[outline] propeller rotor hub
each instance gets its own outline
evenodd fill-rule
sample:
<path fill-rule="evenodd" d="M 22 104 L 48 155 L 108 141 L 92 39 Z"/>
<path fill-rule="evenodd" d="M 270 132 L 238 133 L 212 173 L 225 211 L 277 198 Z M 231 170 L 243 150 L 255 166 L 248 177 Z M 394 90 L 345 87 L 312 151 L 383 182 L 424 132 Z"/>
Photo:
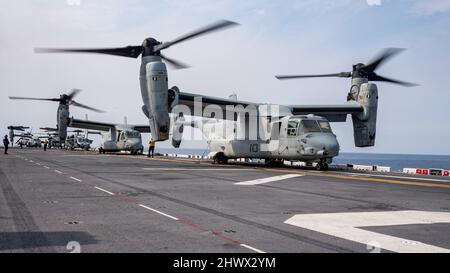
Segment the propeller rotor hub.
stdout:
<path fill-rule="evenodd" d="M 162 43 L 153 38 L 149 37 L 144 40 L 142 44 L 142 57 L 149 56 L 158 56 L 160 55 L 160 51 L 155 51 L 155 47 L 158 45 L 162 44 Z"/>

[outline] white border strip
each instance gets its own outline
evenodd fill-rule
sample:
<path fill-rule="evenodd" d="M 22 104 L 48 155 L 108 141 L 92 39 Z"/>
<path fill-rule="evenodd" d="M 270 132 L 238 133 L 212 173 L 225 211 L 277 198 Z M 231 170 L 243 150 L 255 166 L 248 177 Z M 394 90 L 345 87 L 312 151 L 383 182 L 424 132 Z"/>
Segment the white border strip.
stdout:
<path fill-rule="evenodd" d="M 244 186 L 252 185 L 256 185 L 268 183 L 272 182 L 277 181 L 298 177 L 303 176 L 305 175 L 295 174 L 286 174 L 288 175 L 283 175 L 270 177 L 259 179 L 242 182 L 234 183 L 236 185 L 246 185 Z"/>
<path fill-rule="evenodd" d="M 245 244 L 241 244 L 239 245 L 250 250 L 254 251 L 258 253 L 267 253 L 263 251 L 258 249 Z"/>
<path fill-rule="evenodd" d="M 74 180 L 79 182 L 83 182 L 83 181 L 79 179 L 72 176 L 69 177 Z"/>
<path fill-rule="evenodd" d="M 111 195 L 115 195 L 115 194 L 111 192 L 96 186 L 93 188 L 95 188 L 106 193 Z"/>
<path fill-rule="evenodd" d="M 141 204 L 137 204 L 141 207 L 154 212 L 169 218 L 173 220 L 177 221 L 180 219 L 175 217 L 162 212 L 151 208 L 147 206 Z"/>

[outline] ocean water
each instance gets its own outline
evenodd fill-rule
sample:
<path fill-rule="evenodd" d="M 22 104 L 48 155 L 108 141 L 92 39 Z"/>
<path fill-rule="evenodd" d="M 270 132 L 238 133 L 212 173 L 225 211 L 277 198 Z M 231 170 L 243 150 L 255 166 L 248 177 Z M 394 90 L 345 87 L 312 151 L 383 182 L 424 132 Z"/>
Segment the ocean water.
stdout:
<path fill-rule="evenodd" d="M 333 159 L 333 163 L 340 164 L 350 164 L 369 165 L 390 166 L 392 171 L 400 171 L 404 168 L 422 168 L 426 169 L 433 168 L 450 170 L 450 155 L 424 155 L 402 154 L 387 154 L 365 153 L 346 153 L 342 152 L 339 156 Z M 209 154 L 207 149 L 187 149 L 183 148 L 179 149 L 169 148 L 156 148 L 156 153 L 175 153 L 182 154 L 205 155 Z"/>

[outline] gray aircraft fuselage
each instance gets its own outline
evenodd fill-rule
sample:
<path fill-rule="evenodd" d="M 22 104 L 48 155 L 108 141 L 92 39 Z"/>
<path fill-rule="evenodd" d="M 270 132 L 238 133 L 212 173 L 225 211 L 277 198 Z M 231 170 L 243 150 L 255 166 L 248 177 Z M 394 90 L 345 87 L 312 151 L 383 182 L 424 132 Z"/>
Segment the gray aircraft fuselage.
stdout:
<path fill-rule="evenodd" d="M 129 151 L 133 153 L 143 152 L 143 148 L 142 142 L 141 133 L 137 131 L 129 129 L 115 129 L 108 132 L 101 132 L 102 138 L 101 148 L 106 152 Z"/>
<path fill-rule="evenodd" d="M 275 121 L 269 122 L 266 118 L 260 117 L 260 124 L 266 123 L 268 126 L 264 129 L 268 133 L 260 135 L 259 139 L 252 140 L 247 140 L 237 135 L 235 128 L 239 126 L 239 122 L 222 120 L 210 120 L 203 123 L 202 131 L 208 140 L 208 146 L 211 153 L 215 155 L 221 153 L 227 158 L 248 158 L 288 160 L 310 162 L 317 162 L 321 161 L 330 163 L 333 157 L 339 155 L 339 145 L 335 135 L 333 133 L 328 121 L 323 117 L 311 115 L 302 115 L 300 116 L 287 116 Z"/>

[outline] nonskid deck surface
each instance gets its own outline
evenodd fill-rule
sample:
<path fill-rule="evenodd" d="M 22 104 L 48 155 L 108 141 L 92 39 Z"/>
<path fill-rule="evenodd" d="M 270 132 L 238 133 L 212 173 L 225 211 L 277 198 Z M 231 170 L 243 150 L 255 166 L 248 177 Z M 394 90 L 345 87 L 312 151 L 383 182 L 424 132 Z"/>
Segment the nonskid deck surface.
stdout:
<path fill-rule="evenodd" d="M 371 174 L 336 172 L 323 172 L 290 168 L 268 168 L 238 165 L 221 166 L 202 161 L 159 157 L 155 159 L 118 155 L 102 155 L 86 152 L 70 152 L 61 150 L 11 149 L 10 154 L 0 156 L 0 252 L 9 252 L 245 252 L 446 252 L 450 250 L 450 179 L 438 177 L 416 177 L 393 174 Z"/>

